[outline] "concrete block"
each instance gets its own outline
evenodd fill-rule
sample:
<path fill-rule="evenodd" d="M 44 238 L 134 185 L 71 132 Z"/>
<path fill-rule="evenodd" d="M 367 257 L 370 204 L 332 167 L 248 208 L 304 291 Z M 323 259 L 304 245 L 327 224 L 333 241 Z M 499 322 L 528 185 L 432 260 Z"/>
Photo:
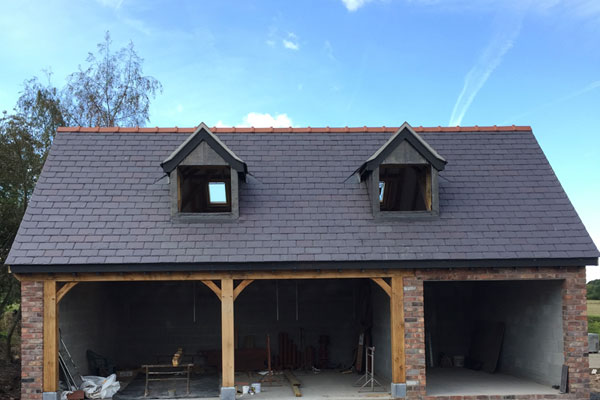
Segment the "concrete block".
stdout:
<path fill-rule="evenodd" d="M 221 387 L 220 398 L 220 400 L 235 400 L 236 398 L 236 388 L 234 387 Z M 42 399 L 45 400 L 47 399 Z"/>
<path fill-rule="evenodd" d="M 42 400 L 60 400 L 60 397 L 59 392 L 43 392 L 42 396 Z"/>
<path fill-rule="evenodd" d="M 395 399 L 406 398 L 406 384 L 404 383 L 392 383 L 391 386 L 391 397 Z"/>

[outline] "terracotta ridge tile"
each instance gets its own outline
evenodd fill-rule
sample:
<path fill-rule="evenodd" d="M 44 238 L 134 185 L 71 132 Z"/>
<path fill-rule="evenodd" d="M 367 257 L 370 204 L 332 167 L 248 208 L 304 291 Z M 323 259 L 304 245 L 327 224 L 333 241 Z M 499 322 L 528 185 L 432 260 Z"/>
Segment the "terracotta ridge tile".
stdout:
<path fill-rule="evenodd" d="M 392 133 L 397 131 L 399 127 L 378 126 L 370 127 L 366 126 L 358 127 L 332 127 L 328 126 L 324 127 L 282 127 L 278 128 L 272 127 L 214 127 L 210 128 L 212 132 L 217 133 L 322 133 L 363 132 Z M 131 133 L 193 133 L 196 127 L 135 127 L 90 127 L 74 126 L 72 127 L 58 127 L 57 132 Z M 481 126 L 476 125 L 472 126 L 457 126 L 441 127 L 443 126 L 431 127 L 417 126 L 413 127 L 414 131 L 418 133 L 423 132 L 500 132 L 523 131 L 532 131 L 531 126 L 519 126 L 515 125 L 505 126 Z"/>

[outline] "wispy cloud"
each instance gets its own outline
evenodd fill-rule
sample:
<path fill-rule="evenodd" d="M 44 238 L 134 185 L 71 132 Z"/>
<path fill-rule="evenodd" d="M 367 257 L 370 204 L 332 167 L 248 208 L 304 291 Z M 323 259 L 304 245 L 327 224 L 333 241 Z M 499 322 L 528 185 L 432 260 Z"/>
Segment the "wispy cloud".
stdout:
<path fill-rule="evenodd" d="M 333 48 L 329 40 L 326 40 L 323 47 L 325 52 L 327 56 L 330 60 L 336 60 L 336 59 L 333 53 Z"/>
<path fill-rule="evenodd" d="M 533 108 L 525 112 L 513 116 L 502 123 L 503 124 L 511 124 L 523 117 L 542 110 L 555 105 L 559 104 L 572 99 L 589 92 L 600 88 L 600 80 L 596 80 L 582 88 L 560 97 L 548 102 L 544 103 Z"/>
<path fill-rule="evenodd" d="M 344 5 L 347 9 L 348 11 L 353 12 L 359 9 L 359 8 L 372 1 L 373 0 L 342 0 L 342 1 Z"/>
<path fill-rule="evenodd" d="M 491 40 L 479 57 L 476 63 L 467 74 L 465 78 L 462 90 L 458 97 L 453 109 L 448 126 L 460 125 L 464 116 L 468 110 L 476 96 L 493 72 L 502 61 L 507 52 L 512 48 L 521 28 L 524 12 L 517 16 L 512 15 L 508 18 L 506 18 L 499 24 Z"/>
<path fill-rule="evenodd" d="M 121 6 L 124 0 L 97 0 L 97 2 L 106 7 L 114 8 L 115 9 L 119 9 Z"/>
<path fill-rule="evenodd" d="M 287 38 L 282 39 L 282 42 L 285 48 L 292 50 L 299 50 L 298 37 L 294 33 L 290 32 L 287 37 Z"/>

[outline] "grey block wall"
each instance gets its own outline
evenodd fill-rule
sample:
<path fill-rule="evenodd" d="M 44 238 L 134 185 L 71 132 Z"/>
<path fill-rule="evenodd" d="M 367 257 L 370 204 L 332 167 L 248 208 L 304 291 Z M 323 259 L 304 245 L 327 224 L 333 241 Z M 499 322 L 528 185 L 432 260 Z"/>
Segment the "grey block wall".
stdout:
<path fill-rule="evenodd" d="M 118 305 L 115 301 L 111 288 L 101 283 L 80 283 L 72 289 L 59 303 L 59 328 L 63 339 L 71 355 L 81 374 L 86 375 L 93 373 L 88 368 L 86 353 L 88 349 L 113 359 L 117 353 L 118 333 L 120 329 L 118 321 Z"/>
<path fill-rule="evenodd" d="M 391 381 L 391 339 L 390 316 L 390 298 L 379 286 L 371 282 L 371 294 L 373 310 L 373 315 L 372 340 L 375 347 L 375 375 L 388 381 Z"/>
<path fill-rule="evenodd" d="M 76 286 L 61 303 L 60 324 L 66 341 L 80 366 L 87 366 L 85 351 L 91 349 L 115 360 L 120 368 L 138 367 L 142 364 L 157 362 L 156 355 L 170 356 L 181 346 L 186 354 L 194 354 L 204 350 L 217 350 L 221 348 L 221 317 L 220 302 L 216 295 L 200 282 L 182 282 L 117 282 L 99 284 L 83 283 Z M 313 280 L 279 281 L 279 321 L 277 317 L 276 281 L 256 281 L 246 288 L 235 302 L 235 323 L 239 349 L 249 341 L 257 348 L 265 348 L 267 333 L 271 335 L 271 349 L 274 356 L 278 353 L 278 332 L 286 332 L 296 344 L 311 345 L 318 351 L 319 335 L 329 335 L 329 358 L 333 366 L 349 367 L 353 360 L 353 350 L 357 347 L 359 327 L 358 297 L 360 280 Z M 298 320 L 296 320 L 296 282 L 298 286 Z"/>
<path fill-rule="evenodd" d="M 499 362 L 499 371 L 505 373 L 533 380 L 546 385 L 560 384 L 561 367 L 564 361 L 564 344 L 562 320 L 562 281 L 493 281 L 489 282 L 437 282 L 425 284 L 425 308 L 426 334 L 431 336 L 435 366 L 439 366 L 439 354 L 443 353 L 450 356 L 468 354 L 476 321 L 505 322 L 505 332 L 502 350 Z M 427 344 L 427 354 L 429 358 L 429 344 Z"/>
<path fill-rule="evenodd" d="M 561 370 L 564 359 L 564 344 L 562 314 L 562 281 L 519 281 L 508 284 L 504 282 L 490 283 L 486 290 L 480 289 L 480 304 L 479 316 L 493 316 L 498 320 L 504 321 L 506 325 L 505 338 L 500 360 L 500 371 L 528 378 L 547 385 L 560 385 Z"/>

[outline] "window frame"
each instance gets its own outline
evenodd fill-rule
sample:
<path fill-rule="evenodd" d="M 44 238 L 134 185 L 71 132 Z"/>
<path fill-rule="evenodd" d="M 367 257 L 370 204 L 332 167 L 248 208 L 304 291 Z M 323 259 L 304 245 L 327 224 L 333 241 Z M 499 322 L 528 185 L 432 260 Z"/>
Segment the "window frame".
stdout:
<path fill-rule="evenodd" d="M 439 199 L 438 176 L 438 172 L 431 164 L 423 163 L 408 163 L 404 164 L 382 164 L 373 169 L 366 181 L 367 187 L 371 202 L 373 215 L 375 219 L 380 220 L 413 219 L 422 219 L 435 218 L 439 216 Z M 430 205 L 428 210 L 406 211 L 382 211 L 380 207 L 379 194 L 379 177 L 380 167 L 389 165 L 408 166 L 418 165 L 427 167 L 426 184 L 426 191 L 427 195 L 430 199 Z"/>

